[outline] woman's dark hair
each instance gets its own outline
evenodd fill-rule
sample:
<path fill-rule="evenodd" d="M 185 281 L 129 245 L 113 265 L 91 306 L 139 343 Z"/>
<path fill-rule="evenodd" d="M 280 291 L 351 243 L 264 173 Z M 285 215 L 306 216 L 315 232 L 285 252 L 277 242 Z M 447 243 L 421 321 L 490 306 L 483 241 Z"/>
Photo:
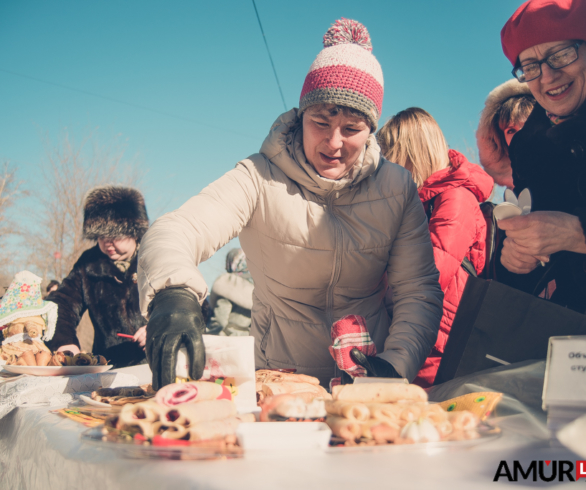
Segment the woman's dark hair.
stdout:
<path fill-rule="evenodd" d="M 506 142 L 504 130 L 512 124 L 523 126 L 533 109 L 535 104 L 535 99 L 531 94 L 521 95 L 512 96 L 503 103 L 495 114 L 491 122 L 493 137 L 497 146 L 498 158 L 502 158 L 508 154 L 508 146 Z"/>

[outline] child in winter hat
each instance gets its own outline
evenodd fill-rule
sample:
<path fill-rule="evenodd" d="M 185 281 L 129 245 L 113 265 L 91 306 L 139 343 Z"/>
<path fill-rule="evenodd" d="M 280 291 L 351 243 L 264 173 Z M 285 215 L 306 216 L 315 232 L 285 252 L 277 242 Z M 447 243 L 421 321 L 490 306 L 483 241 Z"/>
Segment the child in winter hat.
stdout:
<path fill-rule="evenodd" d="M 383 73 L 380 64 L 372 54 L 372 44 L 366 27 L 354 20 L 342 18 L 334 23 L 323 37 L 324 48 L 317 56 L 309 70 L 302 89 L 299 105 L 299 115 L 310 106 L 318 104 L 333 104 L 354 109 L 365 115 L 371 126 L 371 132 L 375 132 L 382 110 L 384 87 Z"/>

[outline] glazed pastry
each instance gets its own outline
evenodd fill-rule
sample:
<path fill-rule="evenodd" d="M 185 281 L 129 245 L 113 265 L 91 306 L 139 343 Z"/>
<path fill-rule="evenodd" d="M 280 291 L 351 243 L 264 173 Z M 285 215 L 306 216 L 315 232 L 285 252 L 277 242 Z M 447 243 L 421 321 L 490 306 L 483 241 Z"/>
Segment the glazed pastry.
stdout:
<path fill-rule="evenodd" d="M 28 350 L 22 353 L 20 357 L 28 366 L 35 366 L 37 365 L 36 361 L 35 356 L 32 351 Z"/>
<path fill-rule="evenodd" d="M 360 403 L 335 401 L 326 401 L 325 407 L 328 414 L 340 416 L 352 420 L 361 422 L 369 419 L 371 415 L 369 410 L 366 405 Z"/>
<path fill-rule="evenodd" d="M 429 419 L 437 426 L 444 423 L 448 422 L 449 414 L 438 404 L 429 404 L 423 408 L 421 415 Z"/>
<path fill-rule="evenodd" d="M 76 355 L 73 358 L 73 365 L 78 366 L 87 366 L 92 365 L 93 360 L 93 356 L 90 354 L 81 353 Z"/>
<path fill-rule="evenodd" d="M 291 398 L 284 398 L 281 402 L 274 406 L 273 410 L 269 414 L 277 415 L 286 419 L 321 419 L 327 416 L 323 400 L 319 398 L 315 398 L 308 402 L 304 401 L 303 398 L 291 395 Z"/>
<path fill-rule="evenodd" d="M 400 420 L 402 412 L 405 410 L 406 404 L 392 403 L 369 403 L 365 405 L 369 408 L 372 419 L 379 419 Z"/>
<path fill-rule="evenodd" d="M 197 423 L 224 419 L 236 416 L 236 406 L 232 401 L 226 400 L 210 400 L 194 403 L 189 403 L 177 406 L 167 410 L 162 420 L 174 422 L 180 425 L 188 427 Z"/>
<path fill-rule="evenodd" d="M 60 362 L 58 357 L 56 355 L 52 355 L 50 360 L 48 364 L 50 366 L 62 366 L 61 362 Z"/>
<path fill-rule="evenodd" d="M 350 384 L 334 386 L 332 390 L 333 400 L 361 402 L 364 403 L 389 403 L 404 400 L 427 402 L 427 394 L 421 387 L 412 384 L 396 383 L 369 383 L 365 384 Z"/>
<path fill-rule="evenodd" d="M 7 354 L 3 352 L 0 351 L 0 359 L 1 359 L 6 362 L 7 365 L 11 365 L 16 363 L 16 356 L 15 356 L 12 354 Z"/>
<path fill-rule="evenodd" d="M 35 358 L 37 366 L 47 366 L 51 360 L 52 356 L 50 352 L 42 351 L 36 354 Z"/>
<path fill-rule="evenodd" d="M 447 412 L 449 421 L 452 425 L 454 431 L 466 431 L 471 430 L 476 428 L 479 420 L 478 417 L 471 412 L 467 411 L 456 411 L 452 412 Z"/>
<path fill-rule="evenodd" d="M 362 425 L 362 437 L 366 439 L 373 439 L 377 441 L 377 443 L 382 444 L 395 441 L 399 436 L 401 429 L 401 425 L 389 420 L 370 420 Z"/>
<path fill-rule="evenodd" d="M 154 397 L 155 393 L 152 389 L 151 385 L 144 385 L 145 387 L 151 388 L 146 390 L 142 387 L 129 387 L 107 388 L 101 388 L 91 393 L 91 398 L 99 402 L 110 404 L 115 406 L 119 406 L 129 404 L 138 404 L 146 401 Z M 161 407 L 162 410 L 165 407 Z"/>
<path fill-rule="evenodd" d="M 310 402 L 306 404 L 305 419 L 322 419 L 327 416 L 327 412 L 326 412 L 324 400 L 319 398 L 315 398 Z"/>
<path fill-rule="evenodd" d="M 332 431 L 332 434 L 345 440 L 352 441 L 361 437 L 362 433 L 361 423 L 338 416 L 328 415 L 326 422 Z"/>
<path fill-rule="evenodd" d="M 137 404 L 130 404 L 124 405 L 118 417 L 118 424 L 119 428 L 132 427 L 139 427 L 143 435 L 148 438 L 152 438 L 156 434 L 154 424 L 159 421 L 164 412 L 164 409 L 152 401 L 148 401 Z"/>
<path fill-rule="evenodd" d="M 312 394 L 316 397 L 320 397 L 331 401 L 331 396 L 324 388 L 319 385 L 305 383 L 289 382 L 277 382 L 275 383 L 264 383 L 262 386 L 262 390 L 265 396 L 270 396 L 284 394 L 297 394 L 306 392 Z"/>
<path fill-rule="evenodd" d="M 237 427 L 241 422 L 240 418 L 234 417 L 226 419 L 199 423 L 192 425 L 189 429 L 189 437 L 190 441 L 199 441 L 223 438 L 229 435 L 234 435 Z"/>
<path fill-rule="evenodd" d="M 63 353 L 64 352 L 54 352 L 52 362 L 56 365 L 67 365 L 67 362 Z"/>
<path fill-rule="evenodd" d="M 257 383 L 291 382 L 302 383 L 306 383 L 315 385 L 319 385 L 319 380 L 314 377 L 302 374 L 289 373 L 262 369 L 255 372 L 255 378 Z"/>
<path fill-rule="evenodd" d="M 276 413 L 277 407 L 292 400 L 302 400 L 306 405 L 316 398 L 315 394 L 304 392 L 293 395 L 287 394 L 266 397 L 259 405 L 261 408 L 260 421 L 265 422 L 270 421 L 270 416 Z"/>
<path fill-rule="evenodd" d="M 159 422 L 161 421 L 153 423 L 153 431 L 155 435 L 159 435 L 166 439 L 171 439 L 176 440 L 184 438 L 188 435 L 188 429 L 182 425 L 170 422 Z"/>
<path fill-rule="evenodd" d="M 172 384 L 165 386 L 159 390 L 156 395 L 156 401 L 160 404 L 169 407 L 173 407 L 180 404 L 189 403 L 205 400 L 215 400 L 224 394 L 224 388 L 220 385 L 209 382 L 196 382 L 178 383 Z"/>

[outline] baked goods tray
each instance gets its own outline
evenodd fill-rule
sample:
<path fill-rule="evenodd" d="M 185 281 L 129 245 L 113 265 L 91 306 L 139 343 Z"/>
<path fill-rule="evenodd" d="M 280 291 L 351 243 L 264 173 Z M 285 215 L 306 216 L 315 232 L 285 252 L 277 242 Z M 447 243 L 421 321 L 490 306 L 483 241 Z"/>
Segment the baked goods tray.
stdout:
<path fill-rule="evenodd" d="M 124 457 L 134 459 L 193 460 L 207 460 L 240 458 L 244 455 L 242 449 L 237 446 L 228 446 L 219 442 L 194 443 L 190 445 L 170 446 L 161 446 L 133 439 L 132 437 L 109 432 L 103 427 L 97 427 L 84 431 L 80 436 L 82 441 L 104 449 L 109 449 Z"/>
<path fill-rule="evenodd" d="M 500 437 L 502 433 L 500 428 L 491 425 L 485 422 L 481 422 L 476 429 L 477 436 L 473 438 L 460 440 L 444 440 L 436 442 L 430 442 L 407 444 L 393 444 L 391 443 L 383 445 L 359 445 L 359 444 L 347 446 L 343 444 L 344 440 L 332 436 L 330 447 L 326 449 L 326 453 L 335 454 L 354 452 L 392 452 L 396 451 L 403 452 L 432 452 L 450 450 L 457 450 L 466 449 L 492 441 Z"/>
<path fill-rule="evenodd" d="M 5 364 L 1 367 L 6 371 L 13 374 L 23 374 L 37 376 L 64 376 L 90 374 L 101 373 L 110 370 L 114 365 L 75 366 L 32 366 L 10 365 Z"/>

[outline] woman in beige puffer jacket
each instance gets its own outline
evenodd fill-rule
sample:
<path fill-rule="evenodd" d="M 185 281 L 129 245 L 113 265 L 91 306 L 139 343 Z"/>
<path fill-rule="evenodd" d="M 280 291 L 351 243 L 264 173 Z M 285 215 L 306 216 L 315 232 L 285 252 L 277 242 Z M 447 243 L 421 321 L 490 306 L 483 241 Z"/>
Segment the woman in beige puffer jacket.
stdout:
<path fill-rule="evenodd" d="M 392 365 L 400 376 L 413 380 L 435 342 L 442 313 L 443 296 L 440 288 L 425 214 L 409 171 L 384 159 L 373 134 L 381 105 L 371 104 L 375 111 L 360 106 L 363 124 L 370 123 L 352 166 L 338 178 L 332 178 L 331 166 L 342 160 L 315 161 L 310 139 L 316 130 L 304 135 L 306 124 L 328 133 L 339 116 L 345 121 L 358 119 L 343 108 L 353 103 L 345 100 L 343 106 L 332 94 L 308 99 L 303 93 L 299 111 L 295 108 L 278 118 L 258 153 L 246 159 L 177 210 L 157 219 L 143 240 L 139 260 L 139 286 L 142 308 L 146 316 L 149 302 L 162 290 L 181 287 L 193 294 L 201 304 L 207 294 L 207 287 L 196 266 L 238 234 L 254 283 L 251 333 L 255 338 L 256 368 L 287 368 L 318 377 L 323 384 L 340 374 L 329 352 L 331 324 L 349 313 L 364 316 L 379 357 Z M 165 334 L 163 328 L 149 323 L 146 336 L 152 335 L 151 348 L 147 339 L 147 356 L 153 370 L 173 369 L 170 362 L 157 360 L 156 345 Z M 385 306 L 385 295 L 389 284 L 392 289 L 394 306 L 392 322 Z M 320 111 L 306 111 L 313 105 L 339 115 L 320 123 Z M 335 158 L 332 139 L 316 147 Z M 163 373 L 161 385 L 173 378 Z M 354 129 L 344 126 L 345 133 Z"/>

